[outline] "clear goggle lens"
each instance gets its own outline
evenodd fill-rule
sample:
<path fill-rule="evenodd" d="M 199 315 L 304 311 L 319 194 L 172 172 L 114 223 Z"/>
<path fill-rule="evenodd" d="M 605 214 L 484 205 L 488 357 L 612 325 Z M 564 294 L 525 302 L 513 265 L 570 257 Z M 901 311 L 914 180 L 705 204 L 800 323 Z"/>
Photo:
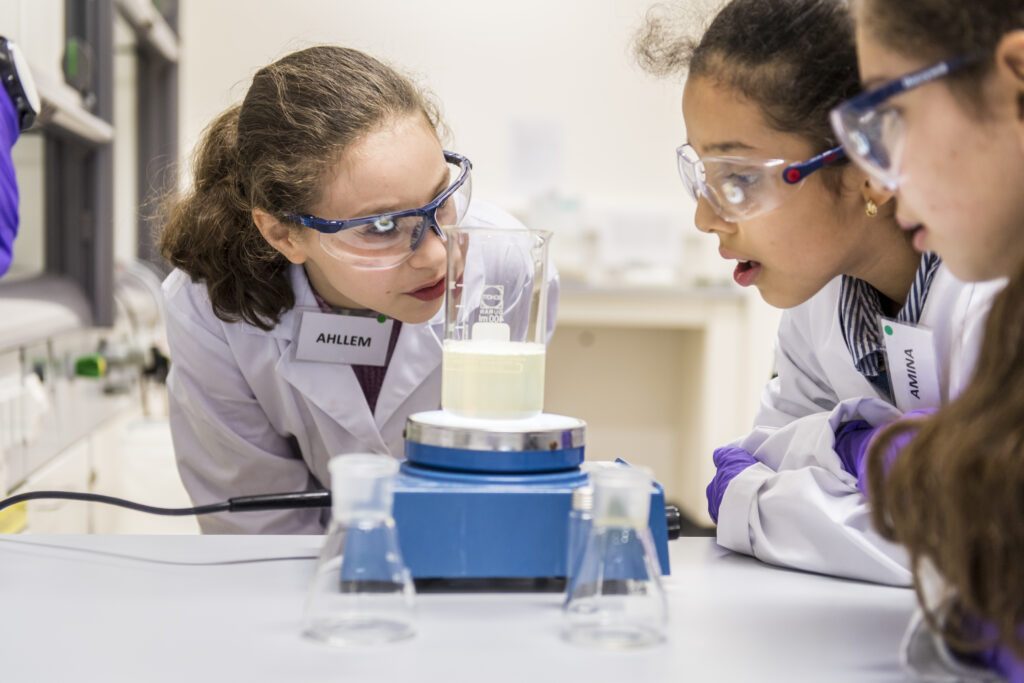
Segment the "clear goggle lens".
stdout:
<path fill-rule="evenodd" d="M 726 157 L 715 157 L 701 160 L 691 146 L 685 145 L 677 150 L 679 172 L 688 193 L 696 201 L 705 198 L 715 212 L 723 219 L 730 222 L 749 219 L 768 212 L 778 207 L 786 197 L 786 192 L 798 186 L 786 186 L 781 177 L 786 162 L 782 160 L 760 160 Z"/>
<path fill-rule="evenodd" d="M 364 268 L 387 268 L 399 265 L 408 259 L 426 237 L 425 232 L 437 228 L 436 233 L 444 241 L 443 227 L 458 226 L 467 214 L 472 194 L 472 174 L 467 174 L 462 184 L 452 191 L 461 174 L 461 169 L 458 164 L 448 163 L 449 176 L 448 195 L 432 216 L 416 213 L 397 212 L 376 217 L 374 221 L 348 228 L 332 234 L 320 233 L 320 242 L 326 252 L 339 259 Z"/>
<path fill-rule="evenodd" d="M 903 150 L 903 120 L 896 110 L 889 108 L 859 111 L 845 105 L 832 113 L 833 126 L 849 157 L 876 182 L 886 189 L 894 190 L 900 185 L 900 162 Z"/>

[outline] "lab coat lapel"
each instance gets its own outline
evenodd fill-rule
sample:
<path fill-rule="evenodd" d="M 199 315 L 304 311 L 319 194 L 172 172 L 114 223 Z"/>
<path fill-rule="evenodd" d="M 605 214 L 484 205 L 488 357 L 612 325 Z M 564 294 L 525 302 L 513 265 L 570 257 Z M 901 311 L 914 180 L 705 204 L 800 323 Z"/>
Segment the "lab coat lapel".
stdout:
<path fill-rule="evenodd" d="M 375 421 L 378 426 L 383 427 L 407 399 L 437 368 L 441 362 L 442 354 L 440 342 L 443 338 L 443 306 L 438 315 L 428 323 L 416 325 L 403 325 L 397 344 L 382 385 L 376 408 Z M 437 396 L 437 407 L 440 407 L 440 396 Z"/>
<path fill-rule="evenodd" d="M 292 286 L 296 301 L 295 307 L 284 314 L 278 327 L 287 342 L 278 361 L 276 368 L 279 376 L 289 383 L 309 402 L 315 405 L 358 440 L 377 452 L 387 452 L 387 448 L 374 422 L 361 387 L 350 365 L 339 363 L 326 363 L 297 360 L 294 356 L 294 334 L 303 310 L 317 310 L 317 304 L 302 267 L 293 265 L 290 273 Z"/>
<path fill-rule="evenodd" d="M 295 360 L 291 342 L 284 350 L 277 364 L 277 374 L 291 385 L 309 402 L 315 405 L 359 441 L 374 449 L 386 452 L 386 446 L 375 424 L 360 386 L 351 367 L 345 364 Z"/>

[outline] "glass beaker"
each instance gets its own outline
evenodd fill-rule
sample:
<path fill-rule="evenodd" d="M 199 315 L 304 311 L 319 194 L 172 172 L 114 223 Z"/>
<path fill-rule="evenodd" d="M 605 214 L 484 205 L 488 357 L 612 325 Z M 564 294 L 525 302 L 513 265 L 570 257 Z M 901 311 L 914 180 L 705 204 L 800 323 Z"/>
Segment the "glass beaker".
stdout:
<path fill-rule="evenodd" d="M 533 417 L 543 412 L 544 378 L 548 307 L 548 248 L 551 232 L 537 230 L 472 227 L 446 228 L 448 248 L 445 335 L 443 344 L 442 409 L 466 417 L 496 419 L 517 419 Z"/>
<path fill-rule="evenodd" d="M 304 619 L 304 634 L 312 639 L 339 646 L 382 643 L 405 639 L 414 635 L 414 589 L 410 574 L 403 561 L 392 511 L 394 477 L 398 470 L 398 462 L 390 456 L 371 454 L 354 454 L 335 457 L 329 463 L 332 493 L 332 520 L 307 600 Z"/>
<path fill-rule="evenodd" d="M 611 649 L 628 649 L 652 645 L 663 641 L 667 619 L 667 605 L 660 579 L 660 568 L 649 527 L 651 477 L 642 470 L 623 465 L 613 468 L 603 468 L 590 473 L 593 489 L 592 521 L 581 559 L 567 588 L 566 600 L 563 609 L 563 636 L 568 642 Z"/>

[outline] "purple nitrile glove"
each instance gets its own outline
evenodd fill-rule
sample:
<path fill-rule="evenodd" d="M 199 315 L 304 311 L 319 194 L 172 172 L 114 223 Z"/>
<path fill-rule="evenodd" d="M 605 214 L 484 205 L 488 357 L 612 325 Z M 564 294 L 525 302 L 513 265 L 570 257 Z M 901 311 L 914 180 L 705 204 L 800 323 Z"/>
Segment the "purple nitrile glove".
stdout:
<path fill-rule="evenodd" d="M 1024 683 L 1024 661 L 1019 660 L 1008 646 L 1000 645 L 985 652 L 979 658 L 982 664 L 988 668 L 999 673 L 1010 683 Z"/>
<path fill-rule="evenodd" d="M 858 488 L 866 497 L 867 493 L 867 455 L 872 440 L 883 427 L 873 427 L 863 419 L 842 423 L 836 431 L 834 448 L 840 459 L 843 469 L 856 477 Z M 890 464 L 914 437 L 917 431 L 908 431 L 902 433 L 891 441 L 886 460 Z M 932 408 L 911 410 L 903 416 L 902 420 L 930 415 L 936 411 Z"/>
<path fill-rule="evenodd" d="M 19 222 L 17 181 L 13 161 L 11 155 L 11 150 L 20 133 L 17 111 L 9 96 L 0 89 L 0 277 L 7 272 L 13 257 L 13 243 L 16 236 Z"/>
<path fill-rule="evenodd" d="M 752 465 L 756 464 L 757 460 L 747 451 L 741 448 L 732 446 L 727 446 L 714 450 L 713 461 L 717 469 L 716 474 L 706 489 L 709 515 L 717 524 L 719 509 L 724 495 L 729 484 L 735 476 Z"/>
<path fill-rule="evenodd" d="M 1010 683 L 1024 683 L 1024 661 L 1017 658 L 1009 645 L 1001 642 L 997 643 L 980 652 L 967 654 L 963 654 L 953 651 L 954 655 L 969 662 L 999 673 Z M 965 623 L 965 635 L 970 639 L 975 639 L 979 641 L 999 641 L 999 635 L 998 629 L 990 622 L 980 620 L 974 617 L 967 617 Z M 1024 639 L 1024 626 L 1018 629 L 1018 638 Z"/>

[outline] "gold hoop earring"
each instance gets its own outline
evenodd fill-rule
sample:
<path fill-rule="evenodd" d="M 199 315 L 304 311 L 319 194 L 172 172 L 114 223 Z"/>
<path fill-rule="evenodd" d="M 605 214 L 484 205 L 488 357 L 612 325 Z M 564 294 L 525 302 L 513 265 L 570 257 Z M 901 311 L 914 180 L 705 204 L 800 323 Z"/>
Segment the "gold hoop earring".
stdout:
<path fill-rule="evenodd" d="M 871 218 L 875 218 L 878 214 L 878 207 L 876 203 L 871 199 L 867 199 L 865 205 L 865 212 L 867 216 Z"/>

